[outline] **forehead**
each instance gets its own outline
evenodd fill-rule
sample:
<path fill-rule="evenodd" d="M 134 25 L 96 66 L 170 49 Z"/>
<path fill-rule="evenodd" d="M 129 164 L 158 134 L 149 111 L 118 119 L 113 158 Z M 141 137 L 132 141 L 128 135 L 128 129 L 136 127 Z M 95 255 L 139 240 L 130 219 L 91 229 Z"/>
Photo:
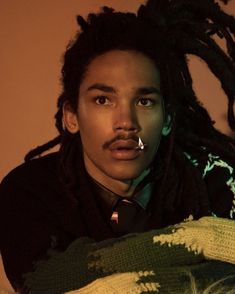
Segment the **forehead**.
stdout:
<path fill-rule="evenodd" d="M 98 56 L 92 60 L 88 66 L 86 71 L 82 82 L 80 86 L 80 90 L 83 90 L 88 87 L 93 83 L 104 83 L 111 86 L 124 87 L 124 86 L 135 87 L 154 86 L 160 87 L 160 76 L 159 71 L 154 63 L 155 62 L 145 55 L 139 52 L 127 50 L 112 50 Z"/>

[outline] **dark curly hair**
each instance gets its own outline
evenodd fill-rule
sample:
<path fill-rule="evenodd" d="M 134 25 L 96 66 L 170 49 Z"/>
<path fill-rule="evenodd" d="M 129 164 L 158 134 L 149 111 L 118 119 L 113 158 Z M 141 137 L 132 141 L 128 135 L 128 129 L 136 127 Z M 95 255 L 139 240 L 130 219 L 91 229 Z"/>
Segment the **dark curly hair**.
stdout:
<path fill-rule="evenodd" d="M 69 192 L 70 196 L 81 200 L 85 193 L 77 192 L 78 178 L 83 171 L 84 167 L 82 159 L 82 146 L 79 134 L 71 134 L 64 128 L 62 118 L 62 110 L 64 103 L 68 103 L 73 111 L 77 109 L 79 86 L 90 62 L 101 53 L 114 49 L 139 51 L 151 58 L 160 71 L 161 79 L 161 87 L 167 112 L 171 114 L 172 122 L 172 130 L 169 136 L 163 138 L 158 152 L 154 161 L 154 168 L 151 177 L 158 181 L 149 205 L 149 210 L 153 206 L 152 217 L 155 226 L 161 226 L 180 221 L 177 211 L 181 211 L 186 217 L 190 212 L 197 217 L 210 214 L 210 207 L 206 188 L 199 169 L 193 166 L 185 156 L 185 152 L 204 158 L 210 151 L 235 164 L 235 140 L 216 130 L 207 111 L 198 100 L 193 89 L 192 81 L 187 62 L 187 54 L 193 54 L 204 60 L 212 72 L 219 80 L 228 100 L 228 108 L 227 117 L 229 125 L 235 131 L 235 120 L 233 108 L 235 91 L 235 45 L 233 39 L 235 31 L 235 18 L 223 12 L 218 4 L 211 0 L 149 0 L 145 5 L 141 5 L 136 14 L 115 12 L 112 8 L 103 7 L 102 12 L 98 14 L 89 14 L 87 20 L 78 15 L 77 19 L 80 29 L 75 38 L 69 45 L 65 53 L 62 74 L 63 91 L 58 99 L 58 110 L 55 116 L 59 136 L 47 143 L 31 151 L 26 155 L 25 160 L 29 160 L 60 143 L 60 156 L 61 162 L 60 175 Z M 225 39 L 227 47 L 227 52 L 223 51 L 214 40 L 215 35 Z M 92 203 L 92 199 L 87 199 L 85 203 Z"/>

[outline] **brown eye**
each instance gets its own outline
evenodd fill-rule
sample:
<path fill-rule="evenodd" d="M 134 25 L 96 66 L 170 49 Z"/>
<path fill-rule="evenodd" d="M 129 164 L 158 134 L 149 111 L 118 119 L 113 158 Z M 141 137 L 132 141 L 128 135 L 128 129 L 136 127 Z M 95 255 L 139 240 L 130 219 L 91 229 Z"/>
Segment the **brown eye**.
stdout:
<path fill-rule="evenodd" d="M 95 100 L 96 104 L 101 105 L 105 105 L 109 104 L 109 99 L 105 96 L 99 96 L 95 98 Z"/>
<path fill-rule="evenodd" d="M 140 98 L 138 101 L 137 105 L 142 106 L 149 107 L 154 105 L 154 100 L 153 100 L 149 98 Z"/>

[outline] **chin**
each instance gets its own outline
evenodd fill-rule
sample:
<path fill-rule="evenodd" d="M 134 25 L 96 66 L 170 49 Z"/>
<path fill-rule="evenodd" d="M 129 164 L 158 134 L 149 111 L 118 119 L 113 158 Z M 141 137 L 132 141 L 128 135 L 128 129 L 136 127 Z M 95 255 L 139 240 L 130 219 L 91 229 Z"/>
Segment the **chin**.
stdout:
<path fill-rule="evenodd" d="M 112 178 L 116 180 L 122 181 L 133 180 L 139 177 L 141 174 L 145 169 L 145 168 L 134 169 L 129 168 L 125 167 L 127 168 L 122 168 L 112 169 L 112 171 L 106 171 L 106 175 L 107 175 Z"/>

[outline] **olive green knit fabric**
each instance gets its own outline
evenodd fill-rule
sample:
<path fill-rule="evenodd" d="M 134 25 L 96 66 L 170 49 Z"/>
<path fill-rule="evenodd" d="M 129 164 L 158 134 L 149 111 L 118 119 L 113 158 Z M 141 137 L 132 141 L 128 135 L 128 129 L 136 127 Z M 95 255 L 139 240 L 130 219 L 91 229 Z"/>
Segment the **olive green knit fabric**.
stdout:
<path fill-rule="evenodd" d="M 201 293 L 207 288 L 221 280 L 222 287 L 235 287 L 235 249 L 235 222 L 231 220 L 209 217 L 204 217 L 199 220 L 186 222 L 160 230 L 154 230 L 146 233 L 132 234 L 116 239 L 107 240 L 97 243 L 87 238 L 82 238 L 75 241 L 65 252 L 56 254 L 46 261 L 38 263 L 35 272 L 26 275 L 25 284 L 32 294 L 64 293 L 75 290 L 71 293 L 79 293 L 83 294 L 90 293 L 102 294 L 135 293 Z"/>

